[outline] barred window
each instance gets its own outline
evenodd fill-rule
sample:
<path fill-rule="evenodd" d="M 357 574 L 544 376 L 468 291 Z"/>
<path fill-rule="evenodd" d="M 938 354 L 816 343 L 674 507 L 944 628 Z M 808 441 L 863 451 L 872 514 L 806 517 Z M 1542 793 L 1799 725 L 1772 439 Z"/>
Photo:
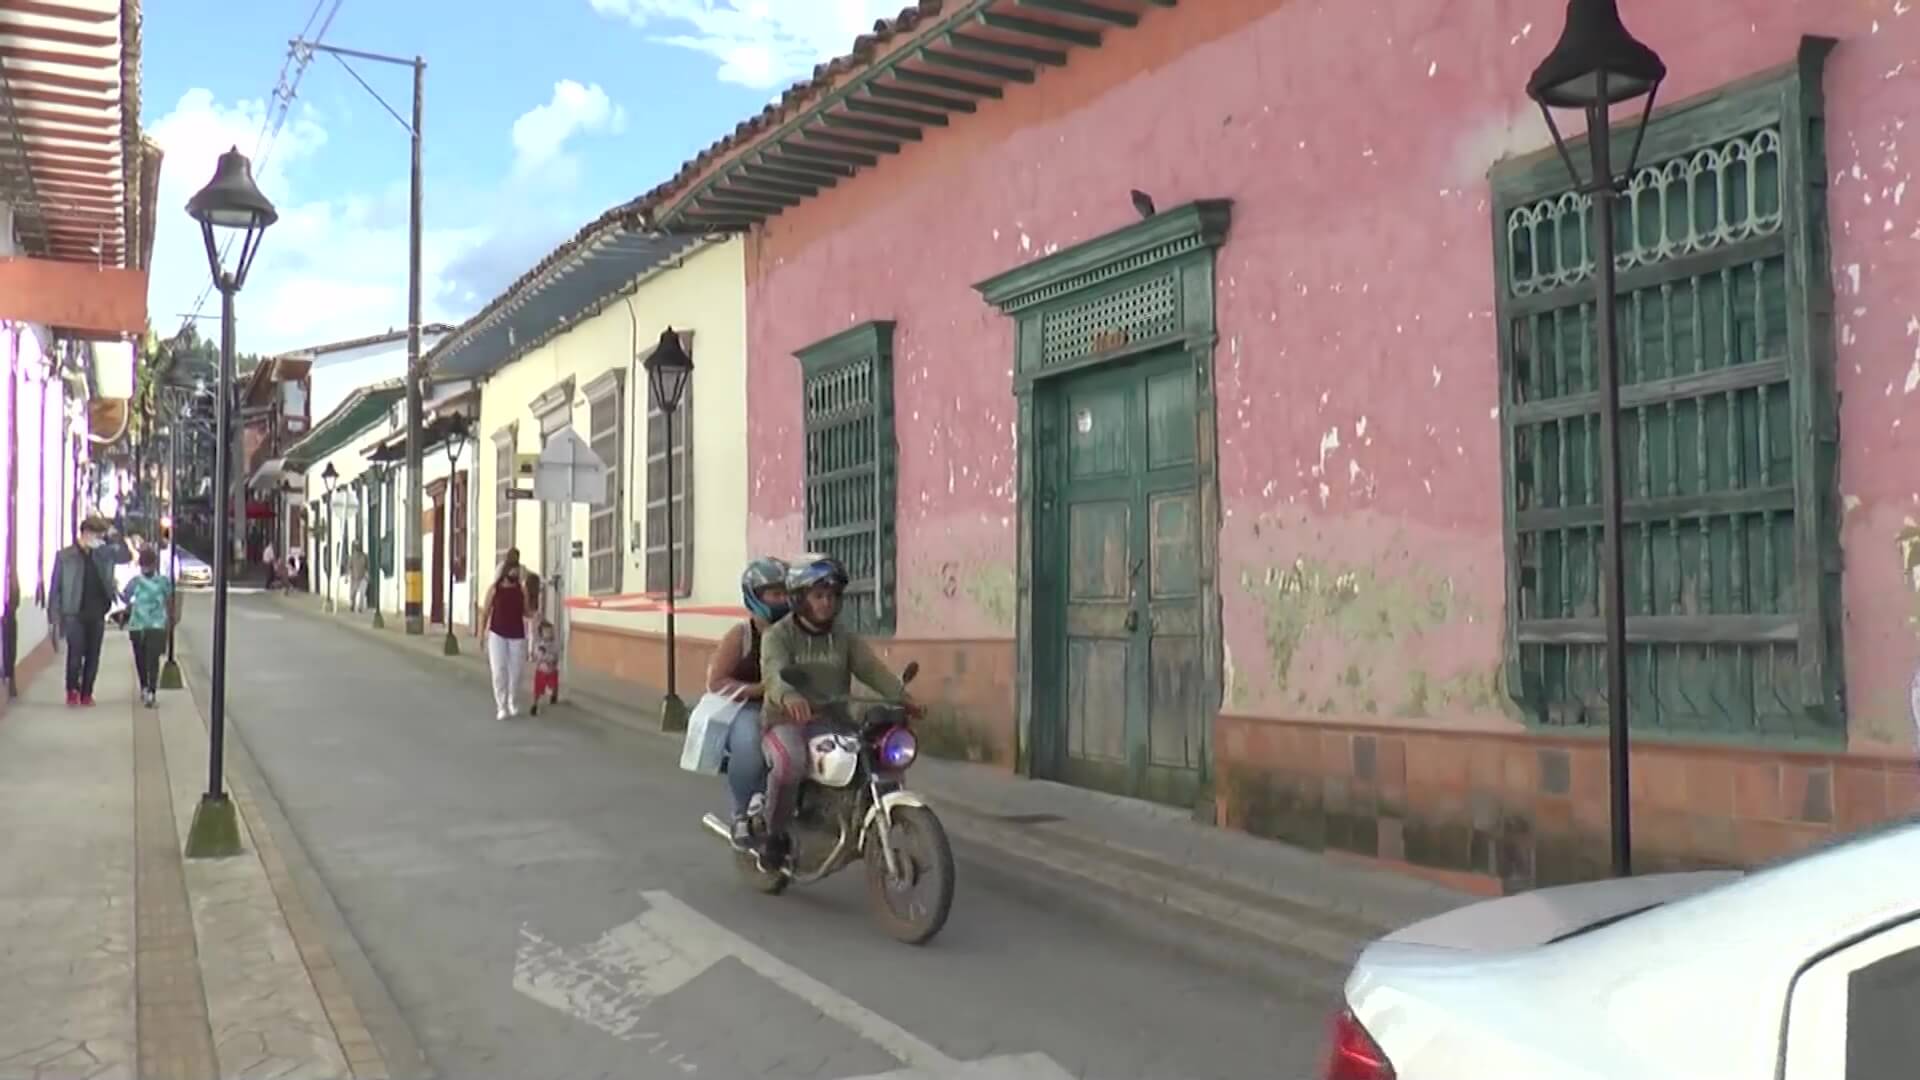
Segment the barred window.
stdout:
<path fill-rule="evenodd" d="M 517 432 L 514 427 L 510 426 L 495 435 L 496 459 L 494 522 L 495 542 L 495 568 L 504 564 L 508 550 L 515 546 L 516 504 L 511 495 L 514 484 Z"/>
<path fill-rule="evenodd" d="M 1650 125 L 1641 162 L 1617 204 L 1616 257 L 1629 715 L 1636 728 L 1677 732 L 1833 740 L 1844 737 L 1838 621 L 1837 404 L 1833 397 L 1819 78 L 1797 66 L 1780 76 L 1668 110 Z M 1590 196 L 1574 192 L 1559 156 L 1550 154 L 1495 171 L 1509 620 L 1509 688 L 1535 723 L 1553 726 L 1602 725 L 1607 715 L 1601 590 L 1603 546 Z"/>
<path fill-rule="evenodd" d="M 694 379 L 687 380 L 678 407 L 670 419 L 659 408 L 650 389 L 644 393 L 648 404 L 645 543 L 646 591 L 660 596 L 668 593 L 670 576 L 675 597 L 690 596 L 693 577 L 692 542 L 693 469 L 691 428 L 694 411 Z M 672 515 L 672 568 L 669 572 L 668 515 Z M 691 358 L 693 352 L 691 332 L 682 334 L 682 345 Z M 672 494 L 669 499 L 669 459 L 671 463 Z"/>
<path fill-rule="evenodd" d="M 623 486 L 625 481 L 623 461 L 625 403 L 623 370 L 613 369 L 586 387 L 585 392 L 590 404 L 590 447 L 605 465 L 607 499 L 603 505 L 591 507 L 589 514 L 588 571 L 590 593 L 597 595 L 616 593 L 621 589 L 625 556 L 621 542 L 621 523 L 624 510 Z"/>
<path fill-rule="evenodd" d="M 870 322 L 798 352 L 803 371 L 805 454 L 805 541 L 809 551 L 831 555 L 844 565 L 850 578 L 842 615 L 861 633 L 891 633 L 894 627 L 896 456 L 891 369 L 893 322 Z"/>

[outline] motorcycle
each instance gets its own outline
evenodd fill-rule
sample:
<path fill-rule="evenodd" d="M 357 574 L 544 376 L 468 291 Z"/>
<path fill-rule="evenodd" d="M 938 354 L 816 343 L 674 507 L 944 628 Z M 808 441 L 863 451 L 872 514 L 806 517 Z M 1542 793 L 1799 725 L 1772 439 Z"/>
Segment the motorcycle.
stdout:
<path fill-rule="evenodd" d="M 942 824 L 922 798 L 904 787 L 904 773 L 917 759 L 917 741 L 903 706 L 874 706 L 856 722 L 848 714 L 826 718 L 830 730 L 807 739 L 808 775 L 799 788 L 789 824 L 790 852 L 786 867 L 777 872 L 762 871 L 755 853 L 734 844 L 730 824 L 718 814 L 705 814 L 703 824 L 730 845 L 740 874 L 753 889 L 776 896 L 793 883 L 808 885 L 837 873 L 858 859 L 865 862 L 869 903 L 875 919 L 887 934 L 906 944 L 922 945 L 942 930 L 952 907 L 955 873 L 953 854 Z M 780 673 L 789 686 L 804 693 L 810 680 L 803 669 L 791 666 Z M 757 803 L 748 812 L 754 836 L 765 836 L 766 824 Z M 910 683 L 919 671 L 915 661 L 902 672 L 902 683 Z"/>

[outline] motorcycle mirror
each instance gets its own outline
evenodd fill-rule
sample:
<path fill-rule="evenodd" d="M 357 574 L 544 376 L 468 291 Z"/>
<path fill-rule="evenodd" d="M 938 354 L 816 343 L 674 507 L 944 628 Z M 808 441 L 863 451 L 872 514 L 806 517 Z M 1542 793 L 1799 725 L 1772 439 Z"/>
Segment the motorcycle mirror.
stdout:
<path fill-rule="evenodd" d="M 806 671 L 797 665 L 790 665 L 781 669 L 780 673 L 781 679 L 794 689 L 804 691 L 809 687 L 810 679 Z"/>
<path fill-rule="evenodd" d="M 909 684 L 916 678 L 921 668 L 917 660 L 908 663 L 902 673 L 901 678 L 903 684 Z"/>

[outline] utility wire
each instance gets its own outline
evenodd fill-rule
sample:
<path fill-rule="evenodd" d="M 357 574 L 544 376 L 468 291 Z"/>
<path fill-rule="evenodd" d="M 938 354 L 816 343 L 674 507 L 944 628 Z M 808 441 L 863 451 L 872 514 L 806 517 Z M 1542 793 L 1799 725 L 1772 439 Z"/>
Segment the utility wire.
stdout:
<path fill-rule="evenodd" d="M 312 50 L 290 46 L 263 113 L 261 127 L 256 136 L 255 171 L 264 171 L 297 94 L 300 82 L 312 58 Z M 299 36 L 304 41 L 318 20 L 319 28 L 311 40 L 321 41 L 345 0 L 317 0 Z M 183 319 L 181 330 L 176 335 L 176 339 L 188 329 L 201 312 L 215 288 L 215 283 L 211 279 Z M 235 237 L 229 235 L 220 249 L 220 259 L 224 263 Z"/>

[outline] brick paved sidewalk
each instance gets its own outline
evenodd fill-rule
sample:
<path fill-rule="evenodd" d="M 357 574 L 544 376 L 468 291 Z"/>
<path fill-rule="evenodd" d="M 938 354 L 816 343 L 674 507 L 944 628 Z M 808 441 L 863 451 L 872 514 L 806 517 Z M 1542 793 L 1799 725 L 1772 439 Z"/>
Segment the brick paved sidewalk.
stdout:
<path fill-rule="evenodd" d="M 252 790 L 237 788 L 245 852 L 237 858 L 188 862 L 180 856 L 186 832 L 206 783 L 208 735 L 189 692 L 167 693 L 156 711 L 139 707 L 125 636 L 112 632 L 107 639 L 94 709 L 68 709 L 62 702 L 61 658 L 34 679 L 0 717 L 0 820 L 8 823 L 0 868 L 0 1080 L 112 1077 L 195 1080 L 217 1077 L 386 1077 L 388 1072 L 310 927 L 273 837 L 261 828 Z"/>

